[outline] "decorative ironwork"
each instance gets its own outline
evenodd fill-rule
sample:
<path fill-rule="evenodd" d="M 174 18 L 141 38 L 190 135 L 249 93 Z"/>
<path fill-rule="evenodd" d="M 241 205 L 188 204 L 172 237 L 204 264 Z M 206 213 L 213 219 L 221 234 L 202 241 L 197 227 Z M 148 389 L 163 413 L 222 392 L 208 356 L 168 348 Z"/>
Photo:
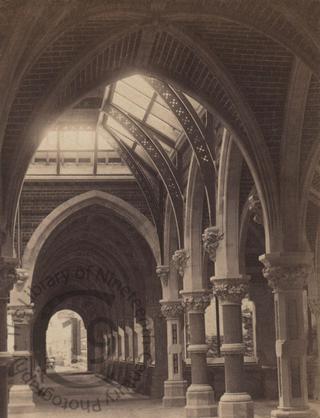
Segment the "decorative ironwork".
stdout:
<path fill-rule="evenodd" d="M 122 140 L 110 129 L 103 122 L 102 126 L 111 135 L 115 142 L 117 151 L 122 159 L 128 166 L 132 173 L 135 177 L 140 188 L 145 197 L 147 203 L 158 232 L 159 240 L 162 246 L 162 224 L 159 211 L 159 203 L 157 198 L 155 194 L 151 183 L 145 174 L 137 159 L 135 155 L 134 151 L 130 150 Z"/>
<path fill-rule="evenodd" d="M 198 162 L 204 180 L 209 210 L 209 216 L 211 224 L 214 224 L 215 196 L 215 178 L 216 168 L 215 161 L 210 148 L 208 135 L 204 125 L 190 103 L 182 93 L 176 91 L 169 85 L 157 79 L 147 78 L 145 79 L 163 99 L 177 118 L 181 125 L 194 152 Z M 214 131 L 209 134 L 214 135 Z"/>
<path fill-rule="evenodd" d="M 179 246 L 182 246 L 183 234 L 183 194 L 177 179 L 177 174 L 176 169 L 171 162 L 167 154 L 157 140 L 144 130 L 142 126 L 137 123 L 134 119 L 116 106 L 115 105 L 107 104 L 104 108 L 105 112 L 125 128 L 145 150 L 153 162 L 166 188 L 171 201 L 176 222 L 178 235 Z"/>

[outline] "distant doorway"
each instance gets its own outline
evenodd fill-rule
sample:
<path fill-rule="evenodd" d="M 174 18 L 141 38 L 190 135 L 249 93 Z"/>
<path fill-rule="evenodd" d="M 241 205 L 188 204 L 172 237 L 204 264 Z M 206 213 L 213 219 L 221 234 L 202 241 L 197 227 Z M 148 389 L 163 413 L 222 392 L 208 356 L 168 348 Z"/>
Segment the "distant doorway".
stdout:
<path fill-rule="evenodd" d="M 61 310 L 53 315 L 50 320 L 46 334 L 46 345 L 47 349 L 46 354 L 46 365 L 47 373 L 54 372 L 58 373 L 71 372 L 79 373 L 87 371 L 87 333 L 82 319 L 76 312 L 69 310 Z"/>

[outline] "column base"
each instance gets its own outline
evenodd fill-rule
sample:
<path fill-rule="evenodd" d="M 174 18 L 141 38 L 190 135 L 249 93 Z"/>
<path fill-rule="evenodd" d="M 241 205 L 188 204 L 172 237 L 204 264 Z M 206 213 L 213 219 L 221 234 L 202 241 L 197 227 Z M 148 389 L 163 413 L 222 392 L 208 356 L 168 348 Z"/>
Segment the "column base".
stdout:
<path fill-rule="evenodd" d="M 254 418 L 254 404 L 250 396 L 246 393 L 226 393 L 220 398 L 219 407 L 219 418 Z"/>
<path fill-rule="evenodd" d="M 278 408 L 276 409 L 271 411 L 271 417 L 274 418 L 313 418 L 318 417 L 318 413 L 315 411 L 309 408 L 305 409 L 300 409 L 300 410 L 295 408 L 289 409 L 282 408 Z"/>
<path fill-rule="evenodd" d="M 183 380 L 184 381 L 176 380 L 178 381 L 172 380 L 168 380 L 164 382 L 164 389 L 163 406 L 166 407 L 176 407 L 185 406 L 186 402 L 186 394 L 187 382 Z"/>
<path fill-rule="evenodd" d="M 10 413 L 19 413 L 33 411 L 35 407 L 35 404 L 33 400 L 33 392 L 29 385 L 14 385 L 10 388 L 9 397 L 9 403 L 8 408 Z"/>
<path fill-rule="evenodd" d="M 202 384 L 191 384 L 188 388 L 186 396 L 186 405 L 185 409 L 187 418 L 202 418 L 217 417 L 217 407 L 214 402 L 214 391 L 210 385 Z"/>

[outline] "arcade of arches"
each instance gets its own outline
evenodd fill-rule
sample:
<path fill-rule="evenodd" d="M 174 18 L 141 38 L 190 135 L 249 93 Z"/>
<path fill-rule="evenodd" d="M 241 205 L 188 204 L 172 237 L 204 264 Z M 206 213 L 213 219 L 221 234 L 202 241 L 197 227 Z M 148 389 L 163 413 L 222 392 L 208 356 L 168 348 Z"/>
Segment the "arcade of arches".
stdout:
<path fill-rule="evenodd" d="M 315 414 L 308 402 L 320 400 L 320 140 L 320 9 L 318 1 L 194 0 L 109 0 L 3 0 L 0 5 L 0 102 L 0 417 L 58 398 L 44 385 L 49 375 L 63 387 L 65 376 L 48 370 L 51 356 L 47 331 L 51 319 L 66 309 L 83 320 L 86 373 L 148 397 L 161 399 L 164 408 L 179 408 L 188 417 L 253 418 L 256 398 L 279 402 L 271 416 L 306 418 Z"/>

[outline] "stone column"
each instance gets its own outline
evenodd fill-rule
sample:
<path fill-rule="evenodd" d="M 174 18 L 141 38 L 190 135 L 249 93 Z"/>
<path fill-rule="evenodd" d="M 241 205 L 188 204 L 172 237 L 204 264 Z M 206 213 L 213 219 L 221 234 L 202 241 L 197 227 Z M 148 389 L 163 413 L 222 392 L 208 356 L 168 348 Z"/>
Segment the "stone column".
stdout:
<path fill-rule="evenodd" d="M 316 333 L 317 355 L 318 353 L 317 358 L 315 363 L 314 382 L 314 390 L 313 395 L 315 400 L 320 400 L 320 298 L 311 296 L 310 298 L 309 296 L 309 307 L 311 312 L 314 316 L 316 320 Z"/>
<path fill-rule="evenodd" d="M 33 306 L 29 305 L 15 306 L 9 306 L 9 311 L 12 316 L 14 328 L 14 349 L 13 358 L 14 358 L 12 370 L 13 370 L 13 385 L 10 390 L 10 402 L 9 404 L 11 412 L 18 412 L 21 410 L 25 411 L 27 407 L 34 408 L 33 393 L 30 386 L 25 382 L 29 380 L 27 377 L 32 375 L 32 363 L 31 340 L 31 323 L 33 315 Z"/>
<path fill-rule="evenodd" d="M 214 393 L 212 387 L 208 384 L 207 365 L 207 361 L 206 354 L 208 349 L 205 338 L 205 323 L 204 314 L 205 310 L 210 303 L 210 296 L 208 292 L 204 290 L 199 290 L 190 292 L 182 291 L 183 300 L 183 304 L 188 315 L 190 335 L 190 344 L 188 348 L 191 359 L 191 375 L 192 381 L 187 390 L 186 415 L 188 418 L 213 417 L 217 416 L 217 408 L 214 402 Z"/>
<path fill-rule="evenodd" d="M 308 405 L 306 361 L 306 329 L 305 325 L 306 301 L 304 287 L 311 269 L 312 255 L 305 253 L 272 253 L 261 256 L 260 260 L 264 265 L 263 274 L 274 291 L 274 297 L 276 329 L 276 350 L 278 374 L 279 404 L 278 408 L 270 413 L 272 417 L 297 417 L 302 418 L 311 416 L 312 412 Z"/>
<path fill-rule="evenodd" d="M 162 315 L 166 318 L 167 326 L 167 343 L 168 365 L 168 378 L 164 383 L 164 389 L 163 406 L 167 407 L 184 406 L 186 402 L 185 392 L 186 393 L 187 382 L 183 378 L 183 374 L 182 351 L 183 347 L 182 324 L 182 319 L 184 310 L 181 301 L 182 300 L 170 301 L 160 300 Z"/>
<path fill-rule="evenodd" d="M 152 376 L 151 397 L 158 398 L 162 398 L 164 394 L 164 382 L 167 377 L 168 373 L 167 366 L 167 343 L 166 326 L 164 318 L 160 310 L 160 306 L 158 302 L 154 304 L 149 304 L 146 309 L 147 309 L 147 316 L 151 318 L 153 322 L 155 341 L 155 366 L 152 372 Z"/>
<path fill-rule="evenodd" d="M 214 277 L 211 279 L 214 286 L 214 291 L 218 298 L 222 306 L 224 337 L 224 341 L 221 347 L 221 351 L 224 356 L 225 386 L 225 393 L 221 398 L 219 404 L 219 417 L 226 418 L 253 418 L 254 414 L 254 406 L 250 396 L 244 389 L 244 355 L 245 347 L 243 342 L 241 305 L 242 299 L 246 296 L 248 289 L 248 279 L 240 277 L 236 278 L 222 278 Z"/>
<path fill-rule="evenodd" d="M 0 260 L 0 418 L 7 418 L 8 414 L 8 401 L 9 397 L 8 380 L 8 367 L 12 359 L 12 355 L 7 352 L 7 306 L 9 299 L 10 291 L 12 290 L 13 286 L 17 279 L 15 269 L 16 263 L 16 259 L 5 257 L 1 257 Z"/>

